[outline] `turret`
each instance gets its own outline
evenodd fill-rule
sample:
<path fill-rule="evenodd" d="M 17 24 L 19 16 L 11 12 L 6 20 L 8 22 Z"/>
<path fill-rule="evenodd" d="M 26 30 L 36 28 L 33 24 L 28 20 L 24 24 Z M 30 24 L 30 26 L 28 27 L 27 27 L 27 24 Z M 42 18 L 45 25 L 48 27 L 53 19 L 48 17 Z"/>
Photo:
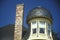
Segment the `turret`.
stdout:
<path fill-rule="evenodd" d="M 50 12 L 46 9 L 42 7 L 38 6 L 39 7 L 36 7 L 29 11 L 27 18 L 27 23 L 29 26 L 29 31 L 30 29 L 29 34 L 30 32 L 29 37 L 27 40 L 53 40 L 52 35 L 52 16 Z"/>

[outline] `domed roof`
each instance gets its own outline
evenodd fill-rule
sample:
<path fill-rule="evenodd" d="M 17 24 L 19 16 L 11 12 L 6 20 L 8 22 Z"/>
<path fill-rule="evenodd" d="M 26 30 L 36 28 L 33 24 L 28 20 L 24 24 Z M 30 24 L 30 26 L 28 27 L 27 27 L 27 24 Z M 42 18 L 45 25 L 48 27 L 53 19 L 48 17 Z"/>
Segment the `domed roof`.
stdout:
<path fill-rule="evenodd" d="M 36 7 L 29 11 L 28 15 L 27 16 L 27 22 L 32 19 L 35 18 L 39 17 L 39 18 L 43 17 L 44 18 L 48 18 L 46 19 L 52 20 L 52 16 L 50 12 L 46 9 L 42 7 L 38 6 L 40 7 Z"/>

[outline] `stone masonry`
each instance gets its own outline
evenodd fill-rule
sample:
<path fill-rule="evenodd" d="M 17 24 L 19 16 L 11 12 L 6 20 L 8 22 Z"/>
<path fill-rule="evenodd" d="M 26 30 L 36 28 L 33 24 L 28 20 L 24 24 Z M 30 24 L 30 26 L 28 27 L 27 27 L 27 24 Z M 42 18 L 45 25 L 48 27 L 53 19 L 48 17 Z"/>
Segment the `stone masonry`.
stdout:
<path fill-rule="evenodd" d="M 22 29 L 23 17 L 23 6 L 24 8 L 23 4 L 18 4 L 16 7 L 16 15 L 15 26 L 14 36 L 14 40 L 22 40 Z"/>

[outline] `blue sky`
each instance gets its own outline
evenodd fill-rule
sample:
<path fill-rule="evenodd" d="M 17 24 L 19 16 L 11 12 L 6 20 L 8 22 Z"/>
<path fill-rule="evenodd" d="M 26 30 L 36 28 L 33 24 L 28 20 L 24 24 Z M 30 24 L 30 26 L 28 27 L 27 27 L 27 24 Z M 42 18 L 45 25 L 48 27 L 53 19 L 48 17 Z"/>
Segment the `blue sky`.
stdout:
<path fill-rule="evenodd" d="M 0 0 L 0 27 L 2 27 L 6 25 L 13 24 L 15 23 L 15 19 L 16 11 L 16 5 L 19 4 L 24 3 L 24 21 L 23 25 L 26 27 L 28 27 L 26 23 L 26 17 L 28 13 L 28 11 L 37 6 L 41 6 L 48 9 L 51 13 L 53 17 L 53 25 L 52 26 L 54 31 L 58 33 L 60 37 L 60 29 L 59 31 L 60 27 L 60 13 L 59 9 L 60 11 L 60 6 L 59 1 L 55 0 Z"/>

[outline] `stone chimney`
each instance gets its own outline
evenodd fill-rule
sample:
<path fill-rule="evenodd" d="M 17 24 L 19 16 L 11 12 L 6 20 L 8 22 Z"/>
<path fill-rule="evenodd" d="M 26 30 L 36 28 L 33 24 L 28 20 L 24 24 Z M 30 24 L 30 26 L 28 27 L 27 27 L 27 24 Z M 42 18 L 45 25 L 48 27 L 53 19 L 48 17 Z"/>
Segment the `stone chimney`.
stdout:
<path fill-rule="evenodd" d="M 24 5 L 22 4 L 17 4 L 16 9 L 16 14 L 15 25 L 14 37 L 14 40 L 22 40 L 22 27 L 23 23 L 22 25 L 23 21 L 23 9 Z"/>

